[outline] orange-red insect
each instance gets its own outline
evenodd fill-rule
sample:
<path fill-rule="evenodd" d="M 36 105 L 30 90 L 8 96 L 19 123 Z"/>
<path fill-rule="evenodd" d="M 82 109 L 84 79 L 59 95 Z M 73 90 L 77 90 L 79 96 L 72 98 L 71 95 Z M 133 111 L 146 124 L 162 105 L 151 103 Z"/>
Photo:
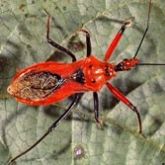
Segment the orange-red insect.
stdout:
<path fill-rule="evenodd" d="M 116 76 L 118 72 L 127 71 L 131 69 L 140 64 L 140 61 L 136 57 L 142 44 L 149 27 L 149 23 L 151 4 L 151 0 L 150 0 L 148 13 L 147 26 L 141 40 L 136 52 L 132 59 L 125 59 L 117 64 L 113 64 L 108 62 L 122 37 L 127 27 L 131 25 L 131 20 L 123 21 L 122 25 L 112 42 L 106 51 L 105 56 L 103 61 L 95 57 L 91 52 L 91 48 L 90 35 L 85 29 L 80 30 L 85 33 L 86 36 L 87 54 L 86 58 L 77 61 L 75 55 L 68 50 L 52 40 L 49 36 L 50 26 L 50 16 L 48 17 L 47 26 L 47 39 L 48 43 L 71 57 L 73 62 L 71 63 L 49 62 L 38 63 L 24 69 L 16 74 L 7 90 L 11 95 L 15 97 L 17 101 L 30 105 L 34 106 L 41 105 L 47 105 L 61 101 L 72 95 L 75 95 L 73 100 L 65 112 L 48 128 L 47 132 L 30 147 L 26 150 L 12 159 L 10 162 L 12 162 L 18 158 L 25 154 L 29 151 L 44 139 L 59 123 L 63 118 L 67 116 L 73 106 L 78 103 L 81 98 L 82 94 L 88 91 L 92 91 L 94 100 L 94 110 L 96 122 L 100 123 L 99 122 L 99 103 L 98 96 L 97 92 L 105 85 L 116 98 L 121 101 L 129 107 L 137 116 L 139 127 L 139 133 L 142 133 L 142 127 L 140 114 L 136 107 L 115 87 L 109 82 L 112 78 Z"/>

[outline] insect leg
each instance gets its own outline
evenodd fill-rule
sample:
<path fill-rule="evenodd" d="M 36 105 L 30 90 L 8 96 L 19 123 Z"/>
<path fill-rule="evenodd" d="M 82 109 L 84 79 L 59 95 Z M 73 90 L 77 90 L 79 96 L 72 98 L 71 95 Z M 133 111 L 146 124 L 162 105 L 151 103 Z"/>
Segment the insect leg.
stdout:
<path fill-rule="evenodd" d="M 88 31 L 84 29 L 79 30 L 83 32 L 86 34 L 86 40 L 87 52 L 87 56 L 88 58 L 91 54 L 92 50 L 91 46 L 90 35 Z"/>
<path fill-rule="evenodd" d="M 77 93 L 74 97 L 74 98 L 69 106 L 61 116 L 54 122 L 42 136 L 32 145 L 24 151 L 10 160 L 8 164 L 8 165 L 12 164 L 15 160 L 24 155 L 31 150 L 37 145 L 48 135 L 55 129 L 58 125 L 71 111 L 73 106 L 77 104 L 79 102 L 82 95 L 80 92 L 78 95 Z"/>
<path fill-rule="evenodd" d="M 119 42 L 121 39 L 126 28 L 127 27 L 131 26 L 133 20 L 132 19 L 134 18 L 130 19 L 125 21 L 123 21 L 123 23 L 120 29 L 111 43 L 108 48 L 105 54 L 105 56 L 104 61 L 108 61 L 117 47 Z"/>
<path fill-rule="evenodd" d="M 99 118 L 99 101 L 97 92 L 93 92 L 94 106 L 95 119 L 97 123 L 100 123 Z"/>
<path fill-rule="evenodd" d="M 117 99 L 121 101 L 130 108 L 130 109 L 136 113 L 138 121 L 139 127 L 139 133 L 142 134 L 142 124 L 140 114 L 136 107 L 126 98 L 127 97 L 123 95 L 117 88 L 113 86 L 109 83 L 106 83 L 106 84 L 108 88 Z"/>
<path fill-rule="evenodd" d="M 46 33 L 47 42 L 54 47 L 65 53 L 65 54 L 70 56 L 71 57 L 73 62 L 76 61 L 76 58 L 74 54 L 69 50 L 60 45 L 51 39 L 49 33 L 50 35 L 50 21 L 51 17 L 49 16 L 48 15 L 47 24 L 47 35 Z"/>

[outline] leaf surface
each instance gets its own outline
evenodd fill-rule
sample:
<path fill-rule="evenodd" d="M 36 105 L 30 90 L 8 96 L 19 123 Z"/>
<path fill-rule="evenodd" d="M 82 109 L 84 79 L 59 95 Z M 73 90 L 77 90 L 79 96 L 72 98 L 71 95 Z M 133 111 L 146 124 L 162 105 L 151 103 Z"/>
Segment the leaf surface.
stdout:
<path fill-rule="evenodd" d="M 56 54 L 51 46 L 46 41 L 46 25 L 47 15 L 45 10 L 52 16 L 51 31 L 51 37 L 60 44 L 71 49 L 78 59 L 83 58 L 86 51 L 84 47 L 85 39 L 84 35 L 76 32 L 80 29 L 83 28 L 88 30 L 91 36 L 92 46 L 92 52 L 99 58 L 103 59 L 105 53 L 109 43 L 113 40 L 121 25 L 114 20 L 124 20 L 134 16 L 135 20 L 133 26 L 127 29 L 119 46 L 112 57 L 111 62 L 117 63 L 123 59 L 128 58 L 133 56 L 136 50 L 145 29 L 148 6 L 148 1 L 133 0 L 119 1 L 107 0 L 79 0 L 33 1 L 23 1 L 17 0 L 9 1 L 1 0 L 0 5 L 0 48 L 0 99 L 1 97 L 0 106 L 0 164 L 5 163 L 9 157 L 13 157 L 28 147 L 33 143 L 46 131 L 48 127 L 63 111 L 62 109 L 66 108 L 68 101 L 62 103 L 54 106 L 46 107 L 30 107 L 17 102 L 7 94 L 6 89 L 17 70 L 38 62 L 45 61 L 52 58 L 52 54 Z M 34 165 L 51 164 L 66 165 L 70 164 L 85 165 L 106 165 L 141 165 L 145 164 L 156 165 L 165 163 L 165 108 L 165 85 L 164 66 L 140 66 L 129 72 L 121 72 L 116 78 L 112 80 L 113 85 L 119 88 L 134 104 L 139 110 L 141 114 L 143 127 L 145 138 L 141 137 L 137 132 L 137 126 L 136 115 L 131 111 L 122 103 L 117 101 L 109 92 L 107 88 L 103 88 L 99 94 L 100 106 L 100 114 L 101 118 L 105 124 L 102 129 L 98 128 L 94 120 L 93 109 L 93 102 L 92 93 L 88 93 L 84 95 L 79 106 L 73 110 L 73 117 L 67 119 L 41 143 L 37 147 L 21 158 L 17 160 L 17 165 Z M 165 25 L 165 6 L 163 2 L 156 0 L 153 4 L 150 23 L 150 28 L 138 56 L 141 62 L 165 63 L 164 53 L 165 51 L 164 43 Z M 71 60 L 60 54 L 56 58 L 65 61 Z"/>

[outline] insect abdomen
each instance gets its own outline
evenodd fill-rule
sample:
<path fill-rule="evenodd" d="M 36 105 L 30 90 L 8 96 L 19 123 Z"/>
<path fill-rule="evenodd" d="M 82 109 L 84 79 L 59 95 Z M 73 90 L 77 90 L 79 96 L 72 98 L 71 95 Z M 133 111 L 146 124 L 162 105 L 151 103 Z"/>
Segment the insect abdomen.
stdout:
<path fill-rule="evenodd" d="M 25 99 L 34 100 L 42 99 L 46 97 L 59 88 L 64 83 L 64 79 L 59 75 L 57 74 L 53 74 L 49 72 L 42 71 L 40 72 L 26 73 L 26 74 L 22 76 L 12 83 L 13 84 L 9 86 L 8 91 L 11 94 L 16 97 Z"/>

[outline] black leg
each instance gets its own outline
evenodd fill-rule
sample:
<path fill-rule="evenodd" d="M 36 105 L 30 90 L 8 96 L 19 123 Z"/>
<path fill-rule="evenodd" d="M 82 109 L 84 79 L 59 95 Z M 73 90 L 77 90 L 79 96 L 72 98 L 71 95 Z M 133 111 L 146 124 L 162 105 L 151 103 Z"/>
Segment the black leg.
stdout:
<path fill-rule="evenodd" d="M 81 92 L 80 94 L 76 94 L 74 98 L 69 106 L 61 116 L 51 125 L 45 133 L 46 134 L 44 134 L 32 145 L 27 149 L 18 155 L 14 157 L 14 158 L 9 161 L 8 165 L 12 164 L 15 160 L 24 155 L 31 150 L 37 145 L 48 135 L 57 127 L 61 120 L 62 121 L 71 111 L 73 106 L 77 104 L 79 103 L 77 102 L 79 102 L 82 95 Z"/>
<path fill-rule="evenodd" d="M 99 101 L 97 92 L 93 92 L 94 106 L 95 119 L 97 123 L 100 123 L 99 118 Z"/>
<path fill-rule="evenodd" d="M 90 35 L 88 31 L 84 29 L 79 30 L 83 32 L 86 34 L 86 40 L 87 52 L 87 56 L 88 58 L 91 54 L 92 49 L 91 46 Z"/>
<path fill-rule="evenodd" d="M 50 31 L 50 21 L 51 17 L 49 16 L 48 15 L 47 26 L 47 36 L 46 34 L 47 41 L 49 44 L 63 52 L 67 55 L 69 55 L 72 59 L 73 62 L 76 61 L 76 58 L 74 54 L 69 50 L 63 47 L 51 39 L 49 35 Z"/>

